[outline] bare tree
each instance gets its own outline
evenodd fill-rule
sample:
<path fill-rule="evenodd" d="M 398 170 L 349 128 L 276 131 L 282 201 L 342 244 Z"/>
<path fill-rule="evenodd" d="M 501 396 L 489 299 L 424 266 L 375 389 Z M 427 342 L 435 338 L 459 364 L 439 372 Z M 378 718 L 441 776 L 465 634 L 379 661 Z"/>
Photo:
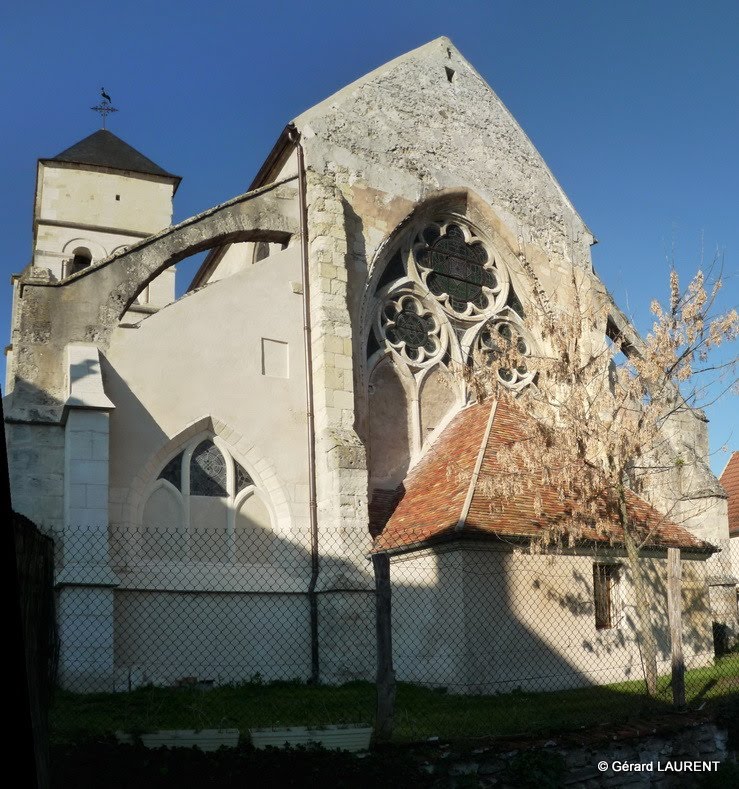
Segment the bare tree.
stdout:
<path fill-rule="evenodd" d="M 709 287 L 700 271 L 683 291 L 674 269 L 670 275 L 670 298 L 667 307 L 652 301 L 653 330 L 642 339 L 594 276 L 574 269 L 569 282 L 559 283 L 556 293 L 547 293 L 527 260 L 522 261 L 529 281 L 531 336 L 523 343 L 524 324 L 498 332 L 493 342 L 482 343 L 463 375 L 479 398 L 516 399 L 526 414 L 525 439 L 498 453 L 499 466 L 507 471 L 482 482 L 493 505 L 505 508 L 505 502 L 527 493 L 539 513 L 545 517 L 541 489 L 556 490 L 564 515 L 552 520 L 541 536 L 541 543 L 573 542 L 593 534 L 623 543 L 634 584 L 636 616 L 648 695 L 657 693 L 657 650 L 642 552 L 660 527 L 660 520 L 645 516 L 638 497 L 666 487 L 684 458 L 677 457 L 667 429 L 671 421 L 692 412 L 715 393 L 717 381 L 735 387 L 736 357 L 718 363 L 713 352 L 722 344 L 734 342 L 739 334 L 739 318 L 735 309 L 719 314 L 715 300 L 721 286 L 720 272 Z M 537 370 L 533 383 L 516 390 L 509 386 L 515 372 Z M 678 518 L 676 506 L 667 506 L 662 513 L 664 520 Z"/>

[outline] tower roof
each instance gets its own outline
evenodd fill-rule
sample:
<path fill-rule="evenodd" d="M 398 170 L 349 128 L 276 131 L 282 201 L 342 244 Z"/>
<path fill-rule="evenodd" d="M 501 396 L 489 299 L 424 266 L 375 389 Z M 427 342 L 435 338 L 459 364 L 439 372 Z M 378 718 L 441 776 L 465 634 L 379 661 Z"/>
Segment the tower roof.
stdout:
<path fill-rule="evenodd" d="M 168 172 L 108 130 L 100 129 L 50 159 L 41 159 L 45 162 L 66 162 L 84 165 L 90 165 L 165 177 L 176 180 L 178 185 L 181 178 Z"/>

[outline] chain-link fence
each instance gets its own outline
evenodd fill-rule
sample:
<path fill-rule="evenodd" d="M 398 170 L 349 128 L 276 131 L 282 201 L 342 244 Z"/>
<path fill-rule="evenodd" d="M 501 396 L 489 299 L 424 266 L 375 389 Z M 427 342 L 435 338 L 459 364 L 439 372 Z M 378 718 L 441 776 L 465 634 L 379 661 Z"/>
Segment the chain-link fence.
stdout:
<path fill-rule="evenodd" d="M 386 625 L 380 616 L 369 538 L 339 532 L 320 535 L 317 558 L 304 540 L 264 531 L 147 529 L 114 531 L 70 530 L 59 536 L 57 578 L 60 649 L 59 686 L 51 716 L 55 735 L 167 729 L 240 728 L 374 724 L 378 658 L 391 640 L 395 695 L 393 737 L 408 740 L 520 733 L 623 719 L 672 702 L 671 667 L 672 637 L 667 602 L 667 560 L 658 554 L 642 560 L 656 649 L 657 698 L 645 702 L 645 652 L 635 597 L 633 571 L 618 550 L 533 554 L 523 545 L 497 541 L 457 541 L 390 557 L 387 591 L 391 613 Z M 737 587 L 718 583 L 706 556 L 684 556 L 681 565 L 681 631 L 688 705 L 739 690 L 739 654 L 729 651 L 736 635 Z M 380 674 L 380 685 L 393 684 L 393 673 Z M 736 541 L 730 549 L 739 565 Z"/>
<path fill-rule="evenodd" d="M 583 726 L 632 717 L 672 705 L 672 639 L 667 600 L 667 558 L 642 558 L 639 570 L 645 577 L 656 655 L 657 688 L 653 700 L 645 695 L 645 672 L 648 659 L 636 604 L 634 573 L 624 556 L 614 549 L 587 553 L 531 554 L 526 547 L 501 542 L 496 544 L 453 544 L 442 550 L 419 552 L 396 558 L 391 566 L 394 656 L 397 679 L 414 684 L 399 688 L 395 731 L 409 737 L 453 736 L 460 723 L 467 732 L 477 736 Z M 681 560 L 680 624 L 687 703 L 698 704 L 711 697 L 739 691 L 739 652 L 727 653 L 737 634 L 736 586 L 717 585 L 705 556 Z M 430 690 L 428 708 L 420 704 L 421 687 Z M 717 630 L 727 635 L 721 647 L 714 638 Z"/>

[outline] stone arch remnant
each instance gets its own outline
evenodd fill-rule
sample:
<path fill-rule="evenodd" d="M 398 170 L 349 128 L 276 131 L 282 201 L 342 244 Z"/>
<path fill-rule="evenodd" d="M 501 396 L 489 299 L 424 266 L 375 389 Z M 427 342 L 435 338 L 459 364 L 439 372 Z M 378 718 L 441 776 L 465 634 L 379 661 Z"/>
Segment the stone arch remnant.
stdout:
<path fill-rule="evenodd" d="M 161 272 L 191 255 L 229 242 L 263 240 L 285 243 L 298 232 L 298 204 L 296 187 L 288 180 L 248 192 L 141 241 L 120 254 L 109 257 L 61 281 L 55 281 L 45 272 L 32 269 L 22 277 L 20 284 L 19 312 L 13 334 L 15 364 L 14 377 L 13 417 L 22 420 L 31 403 L 37 420 L 60 422 L 66 391 L 63 349 L 72 342 L 93 344 L 104 351 L 119 320 L 141 291 Z"/>

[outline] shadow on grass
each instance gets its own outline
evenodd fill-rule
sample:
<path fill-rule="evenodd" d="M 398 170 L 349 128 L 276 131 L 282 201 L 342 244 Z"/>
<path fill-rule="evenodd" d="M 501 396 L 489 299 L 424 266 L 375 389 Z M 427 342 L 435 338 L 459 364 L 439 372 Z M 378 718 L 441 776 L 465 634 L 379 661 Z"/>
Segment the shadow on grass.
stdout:
<path fill-rule="evenodd" d="M 369 682 L 354 682 L 339 686 L 310 685 L 298 682 L 275 682 L 216 687 L 211 689 L 149 687 L 122 694 L 75 694 L 59 691 L 51 715 L 52 738 L 55 743 L 71 742 L 83 737 L 107 735 L 118 730 L 137 732 L 165 729 L 237 728 L 245 735 L 250 728 L 299 725 L 316 726 L 347 723 L 373 724 L 376 688 Z M 640 680 L 550 693 L 516 692 L 499 695 L 460 695 L 418 685 L 399 683 L 397 693 L 394 740 L 409 742 L 435 737 L 457 739 L 557 732 L 627 721 L 672 710 L 668 676 L 661 679 L 658 699 L 646 698 Z M 693 670 L 685 675 L 688 706 L 697 706 L 706 701 L 734 695 L 739 689 L 739 654 L 717 660 L 714 666 Z"/>

